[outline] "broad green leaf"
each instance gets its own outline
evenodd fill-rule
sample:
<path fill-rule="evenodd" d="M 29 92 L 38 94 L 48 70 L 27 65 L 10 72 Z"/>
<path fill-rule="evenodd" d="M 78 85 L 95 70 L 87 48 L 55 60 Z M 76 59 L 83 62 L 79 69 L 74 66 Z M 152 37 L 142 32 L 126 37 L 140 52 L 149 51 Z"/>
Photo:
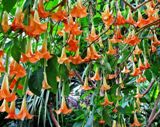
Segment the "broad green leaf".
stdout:
<path fill-rule="evenodd" d="M 29 88 L 31 91 L 32 92 L 36 95 L 39 96 L 41 95 L 41 91 L 43 78 L 43 70 L 41 67 L 41 69 L 34 71 L 30 77 L 28 83 Z"/>
<path fill-rule="evenodd" d="M 14 60 L 15 60 L 18 64 L 21 56 L 21 50 L 17 43 L 18 42 L 15 42 L 11 49 L 11 54 Z"/>
<path fill-rule="evenodd" d="M 10 11 L 14 6 L 16 4 L 17 0 L 2 0 L 2 2 L 4 10 L 6 10 L 7 12 L 11 12 Z"/>
<path fill-rule="evenodd" d="M 57 91 L 57 83 L 56 78 L 58 74 L 58 69 L 57 68 L 58 66 L 57 57 L 55 56 L 53 57 L 52 58 L 48 60 L 46 70 L 48 84 L 52 87 L 51 91 L 54 93 L 58 92 Z"/>

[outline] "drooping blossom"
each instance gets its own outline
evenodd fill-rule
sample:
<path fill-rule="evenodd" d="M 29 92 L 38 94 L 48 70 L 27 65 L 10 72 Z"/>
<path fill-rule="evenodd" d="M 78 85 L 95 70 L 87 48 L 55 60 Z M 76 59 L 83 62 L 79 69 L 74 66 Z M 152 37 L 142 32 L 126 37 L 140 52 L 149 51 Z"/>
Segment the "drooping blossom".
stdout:
<path fill-rule="evenodd" d="M 88 91 L 86 90 L 91 90 L 93 88 L 89 86 L 88 81 L 88 77 L 86 75 L 85 79 L 84 84 L 81 88 L 83 90 Z"/>
<path fill-rule="evenodd" d="M 99 73 L 99 68 L 97 66 L 96 69 L 94 76 L 90 79 L 92 80 L 95 81 L 93 80 L 97 81 L 101 80 L 101 77 Z"/>
<path fill-rule="evenodd" d="M 136 113 L 134 113 L 134 121 L 131 125 L 131 127 L 139 127 L 143 125 L 138 121 L 138 119 Z"/>
<path fill-rule="evenodd" d="M 136 21 L 134 20 L 132 15 L 133 15 L 130 9 L 129 10 L 126 21 L 126 23 L 128 23 L 132 25 L 136 24 Z"/>
<path fill-rule="evenodd" d="M 91 32 L 86 39 L 89 43 L 90 43 L 97 40 L 97 39 L 100 37 L 96 34 L 94 25 L 92 24 Z"/>
<path fill-rule="evenodd" d="M 114 103 L 110 101 L 109 101 L 107 93 L 105 93 L 104 102 L 100 104 L 104 106 L 112 105 Z"/>
<path fill-rule="evenodd" d="M 120 10 L 118 10 L 116 19 L 115 24 L 116 25 L 124 25 L 126 22 L 125 18 L 123 17 Z"/>
<path fill-rule="evenodd" d="M 50 89 L 52 87 L 48 84 L 46 72 L 43 72 L 44 78 L 42 84 L 42 88 L 45 89 Z"/>
<path fill-rule="evenodd" d="M 106 79 L 105 75 L 104 77 L 103 75 L 103 83 L 100 89 L 100 90 L 105 91 L 109 90 L 111 87 L 107 84 Z"/>
<path fill-rule="evenodd" d="M 67 57 L 66 53 L 66 49 L 67 48 L 63 47 L 61 55 L 58 59 L 58 63 L 61 64 L 66 63 L 70 63 L 70 59 Z"/>
<path fill-rule="evenodd" d="M 59 110 L 55 110 L 55 111 L 58 115 L 62 113 L 63 114 L 65 115 L 68 114 L 72 112 L 72 109 L 69 109 L 66 104 L 65 97 L 63 95 L 62 99 L 61 106 Z"/>
<path fill-rule="evenodd" d="M 5 34 L 10 28 L 10 26 L 8 20 L 8 13 L 5 11 L 4 10 L 3 15 L 1 25 L 4 32 Z"/>
<path fill-rule="evenodd" d="M 17 114 L 15 112 L 15 101 L 12 101 L 9 109 L 8 114 L 5 118 L 6 119 L 17 119 Z"/>
<path fill-rule="evenodd" d="M 9 110 L 8 102 L 4 99 L 0 107 L 0 112 L 7 112 L 8 114 Z"/>
<path fill-rule="evenodd" d="M 117 54 L 117 50 L 112 47 L 112 44 L 109 40 L 108 42 L 108 51 L 106 53 L 110 55 L 114 55 Z"/>
<path fill-rule="evenodd" d="M 24 95 L 22 102 L 20 111 L 17 115 L 17 119 L 23 120 L 26 119 L 32 119 L 33 118 L 33 114 L 32 116 L 28 111 L 26 102 L 26 98 Z"/>
<path fill-rule="evenodd" d="M 39 0 L 38 6 L 38 10 L 37 8 L 39 16 L 42 18 L 46 18 L 51 14 L 49 12 L 45 11 L 43 3 L 43 0 Z"/>
<path fill-rule="evenodd" d="M 75 39 L 76 38 L 72 35 L 71 34 L 67 42 L 68 46 L 67 45 L 67 50 L 75 52 L 78 50 L 78 43 L 79 41 Z"/>
<path fill-rule="evenodd" d="M 86 7 L 82 5 L 82 1 L 81 0 L 77 0 L 77 4 L 75 5 L 71 11 L 71 16 L 77 18 L 82 18 L 87 16 L 87 11 Z"/>

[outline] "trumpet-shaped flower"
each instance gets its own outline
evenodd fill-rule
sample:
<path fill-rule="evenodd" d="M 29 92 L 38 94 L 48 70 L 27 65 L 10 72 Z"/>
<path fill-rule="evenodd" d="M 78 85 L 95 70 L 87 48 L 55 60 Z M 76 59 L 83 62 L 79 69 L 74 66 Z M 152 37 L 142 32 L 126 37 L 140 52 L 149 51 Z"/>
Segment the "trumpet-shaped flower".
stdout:
<path fill-rule="evenodd" d="M 28 26 L 24 26 L 24 31 L 25 29 L 26 34 L 32 37 L 34 37 L 38 36 L 46 31 L 47 27 L 47 23 L 43 23 L 43 25 L 40 21 L 39 16 L 37 11 L 35 11 L 34 14 L 34 19 L 32 15 L 30 15 L 30 19 L 29 24 Z"/>
<path fill-rule="evenodd" d="M 99 68 L 97 66 L 96 69 L 94 76 L 90 79 L 92 80 L 95 81 L 93 80 L 97 81 L 101 80 L 101 78 L 99 72 Z"/>
<path fill-rule="evenodd" d="M 100 89 L 103 91 L 106 91 L 110 89 L 111 87 L 107 84 L 105 75 L 103 78 L 103 83 Z"/>
<path fill-rule="evenodd" d="M 5 11 L 4 11 L 1 25 L 4 32 L 6 33 L 10 28 L 10 26 L 8 22 L 8 13 Z"/>
<path fill-rule="evenodd" d="M 71 11 L 71 16 L 74 17 L 78 18 L 82 18 L 87 16 L 87 11 L 86 7 L 82 5 L 82 1 L 81 0 L 77 0 L 77 3 Z"/>
<path fill-rule="evenodd" d="M 8 119 L 17 119 L 17 116 L 15 112 L 15 101 L 12 101 L 9 109 L 8 114 L 5 118 Z"/>
<path fill-rule="evenodd" d="M 9 90 L 9 87 L 8 76 L 9 75 L 5 74 L 3 79 L 0 91 L 0 99 L 4 99 L 8 102 L 14 101 L 17 97 L 16 97 L 15 93 L 11 93 Z"/>
<path fill-rule="evenodd" d="M 24 18 L 24 13 L 23 13 L 21 8 L 18 7 L 16 11 L 15 17 L 11 25 L 11 29 L 14 31 L 19 30 L 23 30 L 24 28 L 23 22 Z"/>
<path fill-rule="evenodd" d="M 86 75 L 84 83 L 84 85 L 80 88 L 86 91 L 89 90 L 90 90 L 93 88 L 89 86 L 88 83 L 88 77 Z"/>
<path fill-rule="evenodd" d="M 134 113 L 134 121 L 131 125 L 131 127 L 139 127 L 143 125 L 138 121 L 138 119 L 136 113 Z"/>
<path fill-rule="evenodd" d="M 8 102 L 4 99 L 3 102 L 0 107 L 0 112 L 7 112 L 8 114 L 9 110 Z"/>
<path fill-rule="evenodd" d="M 46 72 L 43 72 L 44 78 L 43 82 L 42 83 L 42 88 L 45 89 L 50 89 L 52 87 L 48 84 Z"/>
<path fill-rule="evenodd" d="M 55 111 L 58 115 L 61 114 L 61 113 L 66 115 L 67 114 L 71 113 L 72 111 L 72 109 L 68 109 L 67 105 L 66 104 L 65 97 L 63 95 L 62 99 L 61 106 L 59 110 L 55 110 Z"/>
<path fill-rule="evenodd" d="M 17 119 L 24 120 L 25 118 L 28 119 L 32 119 L 33 115 L 30 114 L 27 109 L 26 98 L 25 96 L 22 101 L 22 103 L 20 111 L 17 115 Z"/>
<path fill-rule="evenodd" d="M 66 49 L 67 48 L 63 47 L 61 55 L 62 56 L 58 58 L 58 63 L 61 64 L 66 63 L 70 63 L 70 59 L 67 57 L 66 53 Z"/>
<path fill-rule="evenodd" d="M 38 13 L 41 18 L 46 18 L 50 15 L 49 12 L 45 11 L 43 3 L 43 0 L 39 0 L 38 7 Z"/>

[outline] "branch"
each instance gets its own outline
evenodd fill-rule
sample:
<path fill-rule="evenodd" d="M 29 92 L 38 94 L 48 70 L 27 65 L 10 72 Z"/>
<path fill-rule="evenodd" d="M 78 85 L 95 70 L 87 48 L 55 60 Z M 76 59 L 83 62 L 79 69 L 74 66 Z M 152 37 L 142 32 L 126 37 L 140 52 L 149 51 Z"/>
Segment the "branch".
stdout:
<path fill-rule="evenodd" d="M 60 127 L 60 126 L 58 122 L 55 117 L 51 107 L 51 105 L 47 106 L 49 107 L 49 110 L 52 122 L 54 123 L 55 127 Z"/>
<path fill-rule="evenodd" d="M 147 3 L 151 1 L 152 0 L 147 0 L 140 4 L 136 7 L 134 7 L 125 0 L 123 0 L 124 3 L 130 7 L 132 11 L 135 11 L 142 6 Z"/>
<path fill-rule="evenodd" d="M 79 73 L 76 72 L 78 71 L 74 71 L 75 74 L 80 81 L 82 85 L 83 83 L 84 85 L 84 83 Z"/>
<path fill-rule="evenodd" d="M 150 90 L 155 82 L 155 78 L 154 81 L 153 79 L 147 88 L 143 93 L 142 95 L 145 96 Z"/>
<path fill-rule="evenodd" d="M 64 6 L 67 1 L 68 0 L 62 0 L 60 3 L 53 7 L 50 11 L 51 12 L 59 6 Z"/>
<path fill-rule="evenodd" d="M 152 110 L 151 114 L 150 115 L 148 120 L 148 124 L 147 127 L 149 127 L 154 120 L 155 118 L 155 116 L 159 111 L 156 113 L 156 109 L 157 109 L 158 103 L 160 99 L 160 93 L 158 95 L 157 99 L 156 100 L 154 105 L 154 108 Z M 156 114 L 155 114 L 156 113 Z"/>
<path fill-rule="evenodd" d="M 151 124 L 157 117 L 160 113 L 160 108 L 157 112 L 156 114 L 155 112 L 155 114 L 151 120 L 149 122 L 147 126 L 148 127 L 151 125 Z"/>

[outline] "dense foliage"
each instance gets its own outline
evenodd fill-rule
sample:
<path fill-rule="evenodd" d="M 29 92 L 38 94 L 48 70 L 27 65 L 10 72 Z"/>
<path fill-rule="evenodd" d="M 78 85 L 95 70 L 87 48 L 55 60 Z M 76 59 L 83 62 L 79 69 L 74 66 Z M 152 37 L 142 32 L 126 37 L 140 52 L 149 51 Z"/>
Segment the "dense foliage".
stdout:
<path fill-rule="evenodd" d="M 160 55 L 160 0 L 79 0 L 0 0 L 0 11 L 0 103 L 0 117 L 1 121 L 0 126 L 44 127 L 111 127 L 138 127 L 142 126 L 147 127 L 160 127 L 159 117 L 160 113 Z"/>

